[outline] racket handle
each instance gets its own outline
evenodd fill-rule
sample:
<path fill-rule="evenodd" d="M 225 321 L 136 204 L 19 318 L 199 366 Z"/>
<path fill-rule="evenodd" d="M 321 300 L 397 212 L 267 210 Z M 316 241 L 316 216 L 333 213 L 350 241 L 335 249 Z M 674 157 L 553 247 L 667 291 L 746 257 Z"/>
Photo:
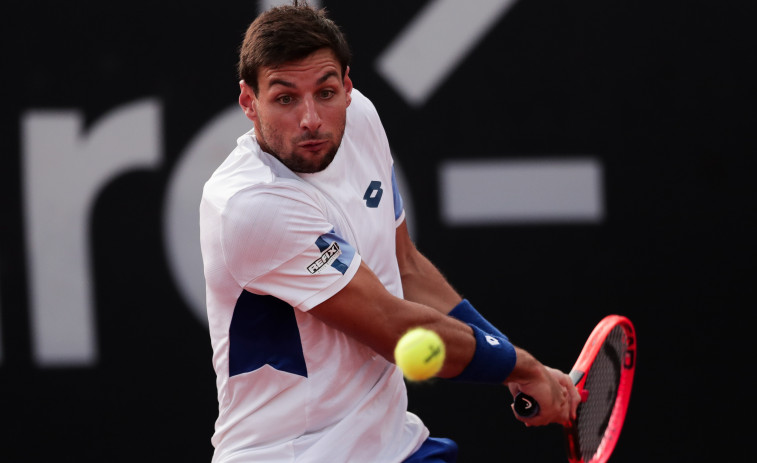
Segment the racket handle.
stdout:
<path fill-rule="evenodd" d="M 529 418 L 534 416 L 539 413 L 540 408 L 538 402 L 530 396 L 521 392 L 520 392 L 515 396 L 514 403 L 514 409 L 516 413 L 522 417 Z"/>

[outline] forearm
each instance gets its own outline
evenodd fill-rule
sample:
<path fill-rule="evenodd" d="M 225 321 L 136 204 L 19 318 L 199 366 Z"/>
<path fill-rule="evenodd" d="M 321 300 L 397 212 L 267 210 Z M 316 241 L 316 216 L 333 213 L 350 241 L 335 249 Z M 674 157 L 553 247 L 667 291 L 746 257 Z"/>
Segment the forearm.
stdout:
<path fill-rule="evenodd" d="M 445 315 L 460 302 L 462 298 L 441 273 L 425 256 L 416 251 L 416 255 L 411 258 L 406 259 L 401 269 L 401 277 L 404 295 L 404 299 L 432 307 Z"/>
<path fill-rule="evenodd" d="M 458 348 L 463 347 L 459 357 L 444 368 L 438 375 L 444 377 L 455 377 L 463 381 L 503 382 L 515 363 L 515 352 L 507 338 L 474 309 L 449 283 L 436 266 L 420 253 L 411 241 L 405 223 L 398 227 L 396 236 L 397 256 L 405 300 L 413 302 L 444 316 L 436 321 L 443 324 L 457 324 L 465 327 L 465 339 L 456 341 L 444 338 L 449 350 L 455 355 Z M 492 340 L 486 339 L 489 334 L 501 338 L 495 342 L 497 347 L 492 350 L 486 347 L 492 344 Z M 493 368 L 492 362 L 499 366 Z M 433 325 L 425 328 L 434 329 Z M 475 357 L 477 362 L 470 362 Z"/>
<path fill-rule="evenodd" d="M 545 366 L 529 353 L 523 349 L 515 347 L 517 358 L 515 366 L 505 382 L 506 383 L 528 384 L 537 381 L 543 380 L 545 373 Z"/>
<path fill-rule="evenodd" d="M 408 309 L 413 305 L 413 310 L 407 312 L 408 317 L 416 317 L 415 313 L 422 312 L 427 313 L 422 323 L 407 320 L 406 324 L 413 327 L 421 327 L 433 331 L 438 334 L 444 343 L 446 348 L 445 360 L 441 369 L 436 375 L 443 378 L 450 378 L 458 376 L 469 364 L 475 352 L 476 343 L 471 326 L 454 318 L 443 315 L 436 310 L 426 306 L 404 300 Z"/>
<path fill-rule="evenodd" d="M 395 346 L 401 337 L 411 328 L 422 327 L 436 332 L 442 339 L 447 347 L 446 361 L 439 375 L 446 377 L 455 376 L 469 363 L 475 348 L 475 341 L 471 333 L 471 327 L 461 321 L 445 315 L 432 307 L 395 296 L 389 293 L 363 261 L 349 284 L 332 297 L 311 309 L 309 313 L 325 323 L 345 333 L 366 345 L 390 361 L 394 361 L 393 355 Z"/>
<path fill-rule="evenodd" d="M 419 252 L 410 238 L 406 223 L 404 222 L 397 227 L 395 239 L 397 261 L 400 272 L 404 299 L 430 307 L 445 315 L 460 302 L 462 298 L 446 279 L 433 263 Z"/>

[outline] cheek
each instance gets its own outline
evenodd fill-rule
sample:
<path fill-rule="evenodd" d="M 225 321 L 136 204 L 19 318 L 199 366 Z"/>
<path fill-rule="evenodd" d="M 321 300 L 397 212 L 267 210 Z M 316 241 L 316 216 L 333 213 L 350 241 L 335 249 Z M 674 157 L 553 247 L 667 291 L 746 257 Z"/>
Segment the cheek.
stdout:
<path fill-rule="evenodd" d="M 346 106 L 338 106 L 340 107 L 329 108 L 321 113 L 321 119 L 328 122 L 332 127 L 339 127 L 345 124 L 346 120 Z"/>
<path fill-rule="evenodd" d="M 286 127 L 280 117 L 273 117 L 268 113 L 258 116 L 258 121 L 255 125 L 256 129 L 260 134 L 266 144 L 272 149 L 277 151 L 281 151 L 285 149 L 285 144 L 284 140 L 290 138 Z"/>
<path fill-rule="evenodd" d="M 277 129 L 278 131 L 285 130 L 291 127 L 297 127 L 298 122 L 292 111 L 288 111 L 275 108 L 263 108 L 263 111 L 258 113 L 258 117 L 261 123 L 269 127 Z"/>
<path fill-rule="evenodd" d="M 339 129 L 343 132 L 345 128 L 346 124 L 346 112 L 344 109 L 339 115 L 338 123 L 337 124 Z"/>
<path fill-rule="evenodd" d="M 277 124 L 274 118 L 272 118 L 269 112 L 266 108 L 261 108 L 263 107 L 257 105 L 253 121 L 255 122 L 256 127 L 259 127 L 266 132 L 270 132 L 272 127 L 275 127 Z"/>

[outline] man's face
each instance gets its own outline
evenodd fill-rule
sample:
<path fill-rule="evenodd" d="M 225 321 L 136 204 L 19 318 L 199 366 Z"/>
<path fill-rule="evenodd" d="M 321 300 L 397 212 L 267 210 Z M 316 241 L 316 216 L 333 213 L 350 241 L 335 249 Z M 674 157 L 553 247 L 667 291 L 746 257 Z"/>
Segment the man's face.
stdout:
<path fill-rule="evenodd" d="M 346 74 L 342 80 L 341 67 L 330 49 L 322 49 L 301 60 L 283 64 L 277 67 L 266 67 L 261 69 L 258 76 L 258 96 L 254 94 L 249 86 L 241 82 L 240 104 L 248 117 L 254 122 L 256 138 L 262 149 L 276 157 L 292 171 L 302 173 L 318 172 L 326 168 L 334 158 L 339 147 L 345 130 L 346 110 L 351 101 L 352 82 Z"/>

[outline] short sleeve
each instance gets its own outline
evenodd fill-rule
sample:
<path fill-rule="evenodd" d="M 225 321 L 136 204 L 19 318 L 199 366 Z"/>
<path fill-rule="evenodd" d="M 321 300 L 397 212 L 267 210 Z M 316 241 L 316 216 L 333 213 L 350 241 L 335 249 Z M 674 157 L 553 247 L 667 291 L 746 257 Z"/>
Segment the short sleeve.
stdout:
<path fill-rule="evenodd" d="M 317 200 L 308 194 L 290 186 L 268 186 L 264 189 L 250 188 L 237 193 L 227 204 L 221 218 L 223 255 L 230 272 L 239 285 L 256 294 L 271 295 L 301 310 L 308 310 L 335 294 L 349 282 L 359 266 L 360 258 L 352 245 L 334 232 L 334 227 L 327 219 Z"/>

